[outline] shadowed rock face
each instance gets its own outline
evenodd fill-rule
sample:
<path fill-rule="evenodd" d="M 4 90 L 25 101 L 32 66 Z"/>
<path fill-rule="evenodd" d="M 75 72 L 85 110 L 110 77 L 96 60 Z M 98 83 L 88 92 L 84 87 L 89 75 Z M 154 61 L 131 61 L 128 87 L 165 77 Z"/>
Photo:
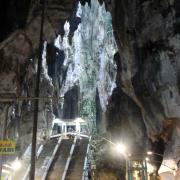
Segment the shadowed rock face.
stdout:
<path fill-rule="evenodd" d="M 23 1 L 11 0 L 7 1 L 5 0 L 1 0 L 0 5 L 0 21 L 3 25 L 1 28 L 0 38 L 0 42 L 4 40 L 8 35 L 17 29 L 22 28 L 24 28 L 28 14 L 30 6 L 30 1 L 32 0 L 21 0 Z"/>
<path fill-rule="evenodd" d="M 22 14 L 24 19 L 18 20 L 18 11 L 16 17 L 11 17 L 15 14 L 9 12 L 11 8 L 7 3 L 1 6 L 9 9 L 2 19 L 10 18 L 12 22 L 20 25 L 16 27 L 14 27 L 10 20 L 4 28 L 6 33 L 2 31 L 1 39 L 7 38 L 0 44 L 0 59 L 1 63 L 0 70 L 0 77 L 1 81 L 0 94 L 1 97 L 11 96 L 34 96 L 37 61 L 37 56 L 39 41 L 41 14 L 41 10 L 42 6 L 41 2 L 31 4 L 31 8 L 29 8 L 29 1 L 23 1 L 20 7 L 18 5 L 13 8 L 17 11 L 23 9 Z M 1 121 L 4 127 L 7 128 L 7 132 L 2 131 L 0 136 L 6 138 L 10 137 L 9 132 L 13 131 L 12 123 L 16 120 L 17 122 L 17 127 L 11 138 L 13 138 L 18 133 L 21 150 L 24 151 L 26 146 L 31 142 L 33 111 L 34 111 L 33 100 L 25 100 L 16 103 L 8 100 L 0 105 L 2 108 L 1 117 Z M 62 1 L 50 0 L 46 8 L 46 12 L 44 24 L 44 39 L 51 44 L 55 38 L 57 34 L 61 33 L 63 35 L 62 29 L 65 21 L 69 19 L 72 23 L 76 17 L 73 13 L 76 8 L 78 2 L 69 0 Z M 38 137 L 39 142 L 46 136 L 46 130 L 53 118 L 52 101 L 50 100 L 41 100 L 39 107 Z M 53 89 L 52 80 L 48 77 L 45 63 L 46 59 L 45 50 L 46 52 L 46 43 L 44 47 L 42 75 L 41 74 L 40 94 L 42 96 L 53 96 Z M 6 106 L 10 106 L 7 117 L 5 114 L 7 114 Z M 71 33 L 75 30 L 73 23 Z M 12 4 L 19 4 L 15 1 L 11 1 Z M 15 117 L 11 118 L 12 111 Z M 12 18 L 17 18 L 17 21 L 16 21 Z M 10 32 L 14 32 L 10 36 Z M 6 120 L 9 123 L 5 123 Z M 8 25 L 12 27 L 7 27 Z"/>
<path fill-rule="evenodd" d="M 64 100 L 63 114 L 63 118 L 66 119 L 74 119 L 78 117 L 79 105 L 79 87 L 77 86 L 75 86 L 67 92 L 65 93 Z"/>
<path fill-rule="evenodd" d="M 112 117 L 108 119 L 110 130 L 113 135 L 114 131 L 113 129 L 115 122 L 120 124 L 115 128 L 121 130 L 115 134 L 116 136 L 122 133 L 125 138 L 132 133 L 133 135 L 130 139 L 133 141 L 131 145 L 138 139 L 140 146 L 134 146 L 132 150 L 139 149 L 144 145 L 144 149 L 152 147 L 159 142 L 159 148 L 154 148 L 155 151 L 162 151 L 158 153 L 164 154 L 164 159 L 172 158 L 177 162 L 179 161 L 180 155 L 177 151 L 180 144 L 176 141 L 180 136 L 177 132 L 179 128 L 180 121 L 179 120 L 180 114 L 179 97 L 179 58 L 180 50 L 179 46 L 180 38 L 178 32 L 179 13 L 178 2 L 173 0 L 149 1 L 150 0 L 142 1 L 134 1 L 116 0 L 108 1 L 104 0 L 107 9 L 111 12 L 113 20 L 114 35 L 119 49 L 119 58 L 116 57 L 116 61 L 118 69 L 117 80 L 118 87 L 122 90 L 117 93 L 115 90 L 109 102 L 108 114 L 117 114 L 113 118 L 117 119 L 112 121 Z M 129 100 L 133 102 L 129 106 L 125 107 Z M 131 112 L 136 110 L 140 111 L 135 115 Z M 117 101 L 121 96 L 126 99 Z M 153 144 L 145 146 L 147 141 L 151 141 L 147 144 Z M 123 128 L 123 127 L 127 129 L 124 133 Z M 122 109 L 118 111 L 118 107 Z"/>

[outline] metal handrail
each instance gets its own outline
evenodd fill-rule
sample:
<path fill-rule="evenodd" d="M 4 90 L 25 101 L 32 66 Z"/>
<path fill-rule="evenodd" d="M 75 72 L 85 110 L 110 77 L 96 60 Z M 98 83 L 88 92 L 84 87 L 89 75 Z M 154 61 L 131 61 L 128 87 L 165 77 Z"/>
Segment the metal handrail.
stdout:
<path fill-rule="evenodd" d="M 32 165 L 29 165 L 22 179 L 23 180 L 29 179 L 28 178 L 28 177 L 30 170 L 30 166 Z M 36 157 L 38 159 L 43 149 L 43 145 L 40 145 L 40 147 L 38 149 Z"/>
<path fill-rule="evenodd" d="M 52 155 L 50 159 L 51 160 L 49 160 L 44 173 L 42 177 L 42 180 L 45 180 L 48 174 L 48 172 L 51 166 L 57 152 L 60 146 L 62 140 L 62 136 L 61 135 L 58 141 L 58 142 L 55 147 Z"/>
<path fill-rule="evenodd" d="M 86 172 L 88 157 L 87 159 L 88 155 L 90 146 L 91 137 L 90 135 L 89 142 L 87 147 L 86 156 L 85 157 L 83 169 L 82 180 L 85 180 L 85 170 Z"/>
<path fill-rule="evenodd" d="M 36 97 L 34 96 L 35 97 L 31 96 L 27 97 L 29 96 L 10 96 L 12 97 L 8 96 L 10 97 L 6 96 L 8 97 L 4 96 L 4 98 L 1 93 L 0 98 L 0 102 L 9 102 L 17 100 L 19 101 L 28 100 L 40 100 L 53 99 L 55 100 L 59 99 L 63 99 L 64 97 L 49 96 L 42 96 Z"/>
<path fill-rule="evenodd" d="M 75 146 L 77 140 L 77 136 L 75 136 L 73 143 L 71 147 L 70 153 L 66 163 L 65 167 L 61 180 L 65 180 L 66 175 L 68 170 L 68 168 L 70 164 L 70 162 L 72 158 L 73 152 L 74 152 Z"/>
<path fill-rule="evenodd" d="M 60 133 L 55 135 L 51 135 L 50 139 L 51 138 L 52 140 L 52 138 L 56 138 L 64 135 L 72 135 L 77 136 L 77 135 L 81 137 L 84 137 L 89 138 L 89 136 L 87 135 L 74 132 L 67 132 L 65 133 Z"/>

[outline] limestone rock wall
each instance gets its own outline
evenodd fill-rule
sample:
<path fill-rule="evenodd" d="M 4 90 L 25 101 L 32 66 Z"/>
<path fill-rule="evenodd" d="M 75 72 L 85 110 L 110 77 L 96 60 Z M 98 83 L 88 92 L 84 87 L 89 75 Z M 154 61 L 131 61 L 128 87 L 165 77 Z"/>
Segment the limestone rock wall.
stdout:
<path fill-rule="evenodd" d="M 129 138 L 125 140 L 129 146 L 129 151 L 143 151 L 150 148 L 152 151 L 156 143 L 163 148 L 156 148 L 156 150 L 161 149 L 160 155 L 164 153 L 164 160 L 171 159 L 177 163 L 179 161 L 180 155 L 177 151 L 180 141 L 178 141 L 179 135 L 177 131 L 180 122 L 179 117 L 180 108 L 179 103 L 179 55 L 180 51 L 179 46 L 180 35 L 179 37 L 178 20 L 179 14 L 178 1 L 170 0 L 151 1 L 147 0 L 143 1 L 138 0 L 134 1 L 122 0 L 114 0 L 108 1 L 104 0 L 107 10 L 111 12 L 115 38 L 118 46 L 119 54 L 116 58 L 116 62 L 118 67 L 117 80 L 117 89 L 114 91 L 108 106 L 109 121 L 109 130 L 112 134 L 115 133 L 114 138 L 119 135 Z M 139 140 L 135 147 L 131 145 Z M 119 95 L 121 99 L 124 96 L 123 100 L 118 99 Z M 134 113 L 135 109 L 137 111 L 136 116 Z M 117 122 L 120 125 L 114 126 Z"/>
<path fill-rule="evenodd" d="M 64 59 L 61 68 L 59 72 L 63 72 L 66 68 L 66 73 L 64 77 L 63 83 L 59 83 L 62 85 L 59 90 L 62 97 L 70 90 L 75 86 L 79 86 L 80 90 L 79 109 L 79 115 L 89 121 L 90 128 L 95 130 L 96 112 L 96 99 L 95 101 L 96 91 L 101 93 L 98 94 L 100 102 L 99 108 L 102 108 L 102 118 L 97 119 L 99 122 L 98 129 L 101 129 L 102 131 L 106 131 L 106 125 L 105 116 L 106 106 L 109 98 L 115 85 L 116 73 L 116 67 L 113 56 L 117 49 L 112 29 L 111 18 L 110 13 L 106 12 L 104 5 L 100 7 L 98 2 L 94 0 L 95 1 L 91 1 L 91 6 L 87 3 L 83 6 L 79 3 L 76 16 L 80 18 L 81 22 L 75 32 L 73 37 L 71 41 L 68 40 L 68 35 L 70 30 L 70 26 L 69 22 L 65 23 L 64 29 L 65 33 L 63 38 L 59 36 L 56 40 L 55 44 L 57 48 L 64 52 Z M 61 79 L 58 77 L 56 74 L 56 79 Z"/>
<path fill-rule="evenodd" d="M 23 27 L 17 27 L 8 31 L 8 33 L 12 32 L 5 40 L 0 43 L 0 59 L 1 63 L 0 70 L 0 77 L 1 81 L 0 94 L 0 98 L 11 98 L 10 100 L 5 100 L 1 104 L 1 117 L 0 121 L 5 130 L 1 132 L 1 138 L 14 138 L 18 140 L 18 145 L 22 153 L 31 141 L 32 128 L 33 112 L 34 111 L 33 100 L 16 100 L 12 98 L 21 96 L 27 97 L 30 96 L 34 96 L 35 82 L 37 67 L 37 55 L 39 43 L 40 25 L 41 17 L 40 19 L 42 5 L 40 1 L 38 1 L 29 8 L 28 16 L 24 22 Z M 67 0 L 59 2 L 60 1 L 50 0 L 46 9 L 44 24 L 44 41 L 52 43 L 57 35 L 59 33 L 63 35 L 62 27 L 63 27 L 66 20 L 70 18 L 77 3 Z M 41 100 L 39 107 L 38 136 L 38 142 L 43 140 L 43 138 L 47 136 L 47 127 L 49 127 L 53 118 L 52 101 L 50 100 Z M 47 74 L 46 55 L 46 43 L 45 44 L 43 58 L 43 65 L 41 77 L 40 92 L 40 96 L 53 96 L 54 94 L 52 81 Z M 6 37 L 7 33 L 2 36 L 2 39 Z M 71 34 L 74 30 L 72 27 Z"/>
<path fill-rule="evenodd" d="M 54 94 L 61 97 L 75 85 L 79 85 L 80 89 L 82 104 L 82 110 L 81 115 L 89 118 L 91 122 L 95 120 L 95 95 L 97 91 L 97 103 L 99 107 L 100 114 L 99 115 L 100 127 L 105 126 L 100 130 L 110 132 L 113 141 L 119 137 L 127 144 L 130 152 L 143 152 L 148 149 L 152 149 L 157 153 L 164 154 L 164 161 L 171 158 L 175 163 L 179 162 L 180 155 L 178 150 L 180 145 L 179 136 L 179 124 L 180 108 L 179 103 L 180 99 L 179 92 L 180 65 L 179 61 L 180 51 L 179 21 L 180 13 L 178 0 L 99 0 L 100 4 L 105 4 L 99 7 L 97 1 L 81 0 L 84 7 L 79 8 L 78 1 L 65 0 L 61 1 L 49 0 L 45 18 L 44 29 L 44 38 L 49 44 L 54 46 L 54 39 L 56 38 L 55 49 L 53 58 L 47 58 L 48 68 L 44 62 L 44 67 L 42 75 L 42 87 L 46 86 L 48 89 L 42 89 L 42 95 L 52 95 L 54 86 Z M 0 45 L 0 58 L 1 62 L 0 71 L 0 96 L 3 97 L 11 95 L 33 95 L 37 61 L 36 57 L 38 48 L 40 16 L 39 8 L 43 5 L 39 3 L 30 10 L 27 21 L 23 28 L 14 32 L 5 40 Z M 19 132 L 23 136 L 31 132 L 31 127 L 29 125 L 32 120 L 31 114 L 33 107 L 32 103 L 28 101 L 18 103 L 10 102 L 2 103 L 0 109 L 1 125 L 6 116 L 9 124 L 13 118 L 17 121 L 17 129 L 23 127 Z M 45 103 L 49 107 L 53 106 L 54 113 L 59 116 L 62 103 L 43 102 L 40 106 L 41 113 L 41 117 L 45 117 Z M 108 26 L 111 21 L 107 12 L 111 13 L 112 19 L 112 27 Z M 44 118 L 42 118 L 41 125 L 40 130 L 44 128 Z M 52 77 L 52 83 L 47 74 L 47 73 Z M 51 108 L 47 111 L 52 115 Z M 117 45 L 118 53 L 116 53 L 116 43 Z M 113 33 L 116 41 L 114 44 Z M 12 116 L 14 110 L 16 115 Z M 2 137 L 5 132 L 1 132 Z M 160 165 L 156 163 L 157 168 Z M 49 72 L 45 72 L 47 68 Z M 104 10 L 104 5 L 107 11 Z"/>

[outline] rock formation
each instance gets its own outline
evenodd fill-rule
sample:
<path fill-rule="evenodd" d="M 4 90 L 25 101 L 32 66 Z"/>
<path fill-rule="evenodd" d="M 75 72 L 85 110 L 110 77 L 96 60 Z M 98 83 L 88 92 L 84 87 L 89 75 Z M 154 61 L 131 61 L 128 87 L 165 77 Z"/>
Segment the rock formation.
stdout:
<path fill-rule="evenodd" d="M 163 154 L 163 159 L 155 156 L 155 160 L 162 161 L 168 165 L 169 159 L 176 164 L 180 161 L 180 119 L 180 97 L 179 92 L 180 72 L 179 67 L 180 45 L 180 3 L 176 0 L 99 0 L 99 4 L 94 0 L 81 0 L 83 7 L 80 7 L 79 1 L 65 0 L 60 1 L 54 0 L 49 0 L 46 11 L 44 26 L 44 62 L 41 80 L 41 92 L 43 96 L 63 96 L 70 93 L 73 87 L 78 87 L 80 95 L 75 101 L 82 102 L 78 106 L 80 115 L 90 120 L 90 122 L 94 122 L 97 115 L 97 127 L 100 132 L 107 132 L 111 135 L 111 139 L 116 142 L 119 137 L 126 144 L 131 153 L 143 153 L 151 149 L 156 153 Z M 33 96 L 34 92 L 34 82 L 36 73 L 38 45 L 39 41 L 41 1 L 27 1 L 20 5 L 16 4 L 15 8 L 6 4 L 8 11 L 14 10 L 16 20 L 12 20 L 9 27 L 5 27 L 1 36 L 0 53 L 1 64 L 0 69 L 0 97 Z M 30 142 L 32 123 L 33 102 L 29 100 L 22 101 L 11 101 L 1 102 L 0 107 L 1 126 L 8 127 L 6 131 L 1 131 L 1 137 L 10 137 L 13 132 L 14 125 L 19 134 L 21 147 Z M 40 107 L 39 129 L 41 134 L 48 127 L 44 125 L 47 119 L 52 119 L 54 113 L 56 117 L 62 117 L 63 107 L 63 102 L 47 100 L 41 102 Z M 23 19 L 19 19 L 18 9 L 23 9 Z M 161 163 L 154 163 L 158 169 Z M 6 16 L 7 20 L 13 18 Z M 110 13 L 112 17 L 112 27 L 111 22 Z M 39 135 L 40 139 L 45 135 Z M 107 11 L 104 10 L 104 5 Z"/>

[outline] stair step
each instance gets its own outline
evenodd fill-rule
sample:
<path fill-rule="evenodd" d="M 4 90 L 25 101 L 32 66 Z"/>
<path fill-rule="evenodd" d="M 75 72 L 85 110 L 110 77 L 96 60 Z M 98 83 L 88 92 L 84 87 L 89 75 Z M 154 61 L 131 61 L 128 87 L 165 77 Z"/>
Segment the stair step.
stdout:
<path fill-rule="evenodd" d="M 70 165 L 67 172 L 66 180 L 80 180 L 82 179 L 82 175 L 83 171 L 84 161 L 86 154 L 88 142 L 88 139 L 82 139 L 80 142 L 80 146 L 76 146 L 74 150 L 74 151 L 71 162 L 70 161 Z"/>

